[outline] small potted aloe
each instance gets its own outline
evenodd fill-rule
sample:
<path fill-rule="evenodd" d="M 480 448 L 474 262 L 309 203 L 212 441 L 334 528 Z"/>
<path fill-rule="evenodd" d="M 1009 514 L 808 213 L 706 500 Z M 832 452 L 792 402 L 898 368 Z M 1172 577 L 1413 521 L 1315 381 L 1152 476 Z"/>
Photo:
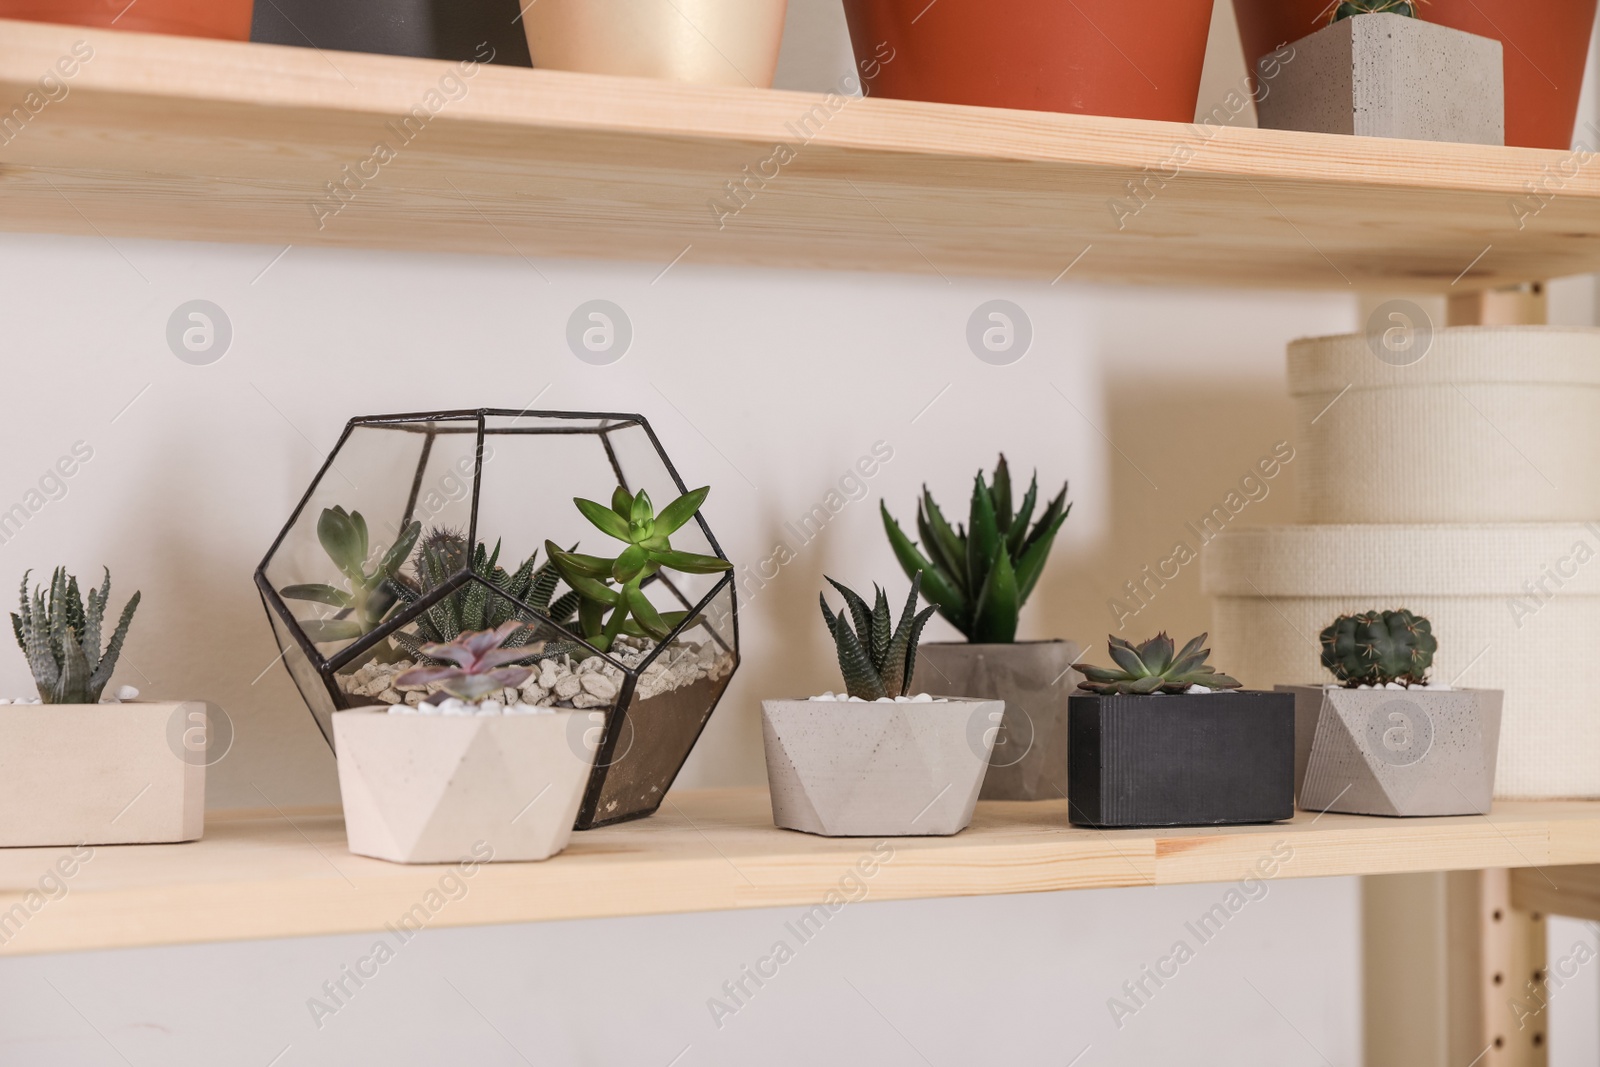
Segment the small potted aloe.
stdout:
<path fill-rule="evenodd" d="M 1020 610 L 1036 586 L 1056 538 L 1070 511 L 1066 485 L 1032 522 L 1039 501 L 1037 475 L 1014 509 L 1010 471 L 1002 454 L 989 483 L 980 471 L 975 480 L 967 526 L 952 527 L 925 486 L 917 508 L 918 541 L 912 542 L 882 503 L 879 508 L 890 543 L 908 577 L 920 577 L 922 592 L 944 618 L 967 638 L 964 642 L 931 642 L 921 645 L 919 670 L 941 693 L 1004 701 L 1003 721 L 990 725 L 996 734 L 990 767 L 982 788 L 981 799 L 1018 800 L 1058 800 L 1066 795 L 1068 700 L 1079 677 L 1072 669 L 1082 650 L 1076 643 L 1061 640 L 1017 641 Z"/>
<path fill-rule="evenodd" d="M 0 701 L 0 777 L 0 846 L 56 846 L 194 841 L 202 836 L 205 792 L 204 703 L 131 702 L 139 692 L 127 685 L 106 696 L 141 594 L 134 592 L 102 647 L 111 583 L 108 569 L 101 587 L 81 594 L 77 579 L 58 567 L 46 588 L 28 589 L 28 574 L 23 575 L 20 611 L 11 615 L 15 637 L 26 657 L 37 687 L 37 700 Z M 198 751 L 191 742 L 197 729 L 201 740 Z"/>
<path fill-rule="evenodd" d="M 774 819 L 777 826 L 827 836 L 934 836 L 956 834 L 970 823 L 996 734 L 987 726 L 1002 710 L 1001 702 L 913 694 L 918 639 L 934 608 L 917 610 L 921 579 L 914 576 L 910 593 L 896 625 L 884 590 L 877 589 L 873 606 L 844 585 L 829 579 L 845 600 L 845 609 L 835 613 L 821 596 L 822 614 L 833 639 L 845 685 L 845 694 L 763 702 L 763 734 Z"/>
<path fill-rule="evenodd" d="M 1341 616 L 1321 633 L 1322 664 L 1338 681 L 1331 685 L 1278 687 L 1294 696 L 1296 713 L 1296 787 L 1302 809 L 1386 816 L 1439 816 L 1488 814 L 1492 805 L 1504 693 L 1497 690 L 1461 690 L 1427 681 L 1438 645 L 1429 620 L 1402 609 Z"/>
<path fill-rule="evenodd" d="M 502 698 L 515 692 L 533 676 L 528 648 L 514 641 L 527 624 L 511 619 L 494 630 L 464 633 L 448 644 L 427 644 L 419 650 L 430 662 L 407 671 L 395 681 L 402 686 L 427 687 L 433 694 L 418 704 L 401 703 L 334 712 L 333 729 L 348 842 L 351 852 L 401 863 L 455 862 L 470 857 L 483 858 L 485 845 L 495 861 L 544 859 L 562 850 L 569 840 L 595 757 L 597 736 L 580 720 L 581 712 Z"/>
<path fill-rule="evenodd" d="M 1242 684 L 1206 663 L 1205 633 L 1178 649 L 1164 632 L 1138 646 L 1110 635 L 1109 652 L 1118 669 L 1079 665 L 1086 678 L 1070 705 L 1069 819 L 1075 824 L 1101 827 L 1194 826 L 1269 823 L 1293 816 L 1295 722 L 1293 697 L 1288 694 L 1240 691 Z"/>

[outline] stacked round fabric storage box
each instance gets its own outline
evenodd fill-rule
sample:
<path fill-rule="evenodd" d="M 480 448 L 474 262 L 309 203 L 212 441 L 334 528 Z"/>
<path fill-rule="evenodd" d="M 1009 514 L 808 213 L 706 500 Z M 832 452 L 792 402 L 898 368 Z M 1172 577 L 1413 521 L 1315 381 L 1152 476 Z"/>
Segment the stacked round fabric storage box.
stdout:
<path fill-rule="evenodd" d="M 1289 347 L 1289 385 L 1297 407 L 1295 445 L 1301 458 L 1301 525 L 1227 531 L 1206 547 L 1202 567 L 1204 589 L 1214 598 L 1214 657 L 1252 687 L 1328 681 L 1319 661 L 1319 632 L 1342 612 L 1404 607 L 1430 618 L 1440 643 L 1433 679 L 1461 687 L 1505 690 L 1496 793 L 1501 798 L 1600 797 L 1600 690 L 1586 683 L 1587 666 L 1600 651 L 1600 330 L 1547 327 L 1461 327 L 1438 331 L 1425 358 L 1406 367 L 1383 361 L 1362 335 L 1304 340 Z"/>

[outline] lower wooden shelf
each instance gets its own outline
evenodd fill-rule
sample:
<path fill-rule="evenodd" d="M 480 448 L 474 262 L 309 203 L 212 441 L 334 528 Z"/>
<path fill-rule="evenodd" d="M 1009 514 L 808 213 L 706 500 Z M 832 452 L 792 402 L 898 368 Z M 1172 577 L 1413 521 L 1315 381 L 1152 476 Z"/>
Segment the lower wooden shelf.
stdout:
<path fill-rule="evenodd" d="M 1498 804 L 1490 817 L 1405 820 L 1302 814 L 1290 823 L 1237 828 L 1102 832 L 1068 827 L 1064 803 L 981 803 L 972 828 L 952 838 L 824 839 L 773 828 L 764 789 L 677 791 L 653 818 L 575 835 L 566 853 L 544 863 L 479 865 L 468 874 L 449 866 L 400 866 L 348 854 L 339 813 L 330 809 L 217 813 L 209 818 L 204 840 L 186 845 L 96 847 L 86 859 L 56 867 L 71 849 L 0 849 L 0 955 L 9 955 L 381 931 L 388 927 L 429 928 L 820 904 L 1233 881 L 1252 875 L 1297 878 L 1485 868 L 1541 868 L 1559 886 L 1561 865 L 1600 863 L 1600 802 L 1519 802 Z"/>

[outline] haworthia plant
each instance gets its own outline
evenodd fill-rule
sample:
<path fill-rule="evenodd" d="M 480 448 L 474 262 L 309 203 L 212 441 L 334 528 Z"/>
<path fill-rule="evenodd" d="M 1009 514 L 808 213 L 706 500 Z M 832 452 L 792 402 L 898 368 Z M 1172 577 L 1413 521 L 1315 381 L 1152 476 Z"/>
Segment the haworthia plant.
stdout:
<path fill-rule="evenodd" d="M 657 513 L 644 489 L 632 495 L 620 486 L 613 493 L 611 507 L 580 497 L 574 501 L 581 513 L 602 532 L 626 543 L 626 547 L 612 559 L 563 550 L 547 540 L 546 554 L 580 598 L 579 621 L 586 642 L 606 653 L 621 634 L 664 640 L 688 617 L 687 611 L 659 612 L 642 590 L 643 583 L 664 568 L 692 574 L 709 574 L 731 569 L 732 564 L 722 558 L 674 550 L 669 537 L 693 518 L 710 492 L 707 486 L 682 495 Z"/>
<path fill-rule="evenodd" d="M 317 526 L 318 539 L 329 558 L 347 581 L 348 591 L 325 583 L 290 585 L 279 591 L 283 598 L 317 602 L 338 609 L 334 618 L 299 620 L 299 625 L 312 642 L 350 641 L 360 637 L 379 626 L 402 595 L 398 575 L 421 534 L 421 522 L 410 523 L 373 568 L 368 569 L 367 560 L 370 549 L 368 527 L 360 511 L 348 512 L 336 505 L 321 512 Z"/>
<path fill-rule="evenodd" d="M 581 598 L 573 591 L 551 602 L 561 574 L 550 561 L 538 566 L 535 551 L 512 574 L 499 566 L 500 542 L 490 552 L 481 541 L 468 554 L 466 537 L 456 531 L 436 529 L 421 541 L 412 564 L 414 579 L 399 578 L 399 599 L 406 605 L 414 604 L 467 569 L 487 584 L 469 582 L 438 600 L 418 617 L 414 634 L 400 630 L 393 635 L 394 642 L 419 663 L 430 658 L 425 645 L 450 643 L 466 633 L 494 630 L 513 620 L 527 624 L 509 634 L 504 647 L 528 649 L 528 661 L 575 651 L 573 642 L 552 642 L 553 632 L 541 625 L 541 617 L 565 626 L 577 612 Z"/>
<path fill-rule="evenodd" d="M 1066 484 L 1029 528 L 1038 500 L 1037 473 L 1019 506 L 1013 511 L 1011 477 L 1005 457 L 1001 454 L 990 485 L 980 471 L 976 477 L 966 526 L 951 527 L 925 485 L 918 507 L 917 526 L 920 541 L 912 542 L 881 502 L 882 519 L 893 550 L 908 576 L 921 576 L 923 592 L 940 614 L 974 643 L 1010 643 L 1015 640 L 1021 608 L 1037 584 L 1057 534 L 1070 511 Z"/>
<path fill-rule="evenodd" d="M 137 590 L 126 604 L 115 629 L 102 651 L 101 634 L 111 586 L 108 568 L 100 590 L 89 589 L 86 603 L 80 593 L 77 580 L 60 567 L 54 571 L 48 592 L 36 587 L 30 600 L 27 571 L 21 582 L 20 613 L 11 613 L 15 637 L 26 656 L 43 704 L 96 704 L 110 680 L 141 595 Z"/>
<path fill-rule="evenodd" d="M 870 701 L 909 695 L 913 679 L 917 649 L 923 627 L 935 611 L 933 606 L 917 612 L 921 575 L 913 575 L 910 594 L 896 626 L 885 592 L 875 585 L 875 601 L 871 609 L 857 593 L 831 578 L 826 579 L 844 598 L 847 610 L 835 614 L 828 606 L 825 595 L 819 594 L 821 610 L 835 643 L 840 667 L 848 695 Z"/>

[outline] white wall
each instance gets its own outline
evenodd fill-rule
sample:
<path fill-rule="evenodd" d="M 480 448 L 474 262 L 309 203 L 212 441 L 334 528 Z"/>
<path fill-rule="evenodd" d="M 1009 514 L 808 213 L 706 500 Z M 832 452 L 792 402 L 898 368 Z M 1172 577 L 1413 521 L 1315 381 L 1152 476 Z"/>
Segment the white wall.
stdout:
<path fill-rule="evenodd" d="M 1356 294 L 1256 294 L 717 269 L 694 264 L 555 262 L 332 252 L 44 237 L 0 237 L 11 427 L 0 463 L 0 510 L 19 500 L 76 440 L 95 455 L 0 551 L 5 574 L 62 563 L 84 576 L 109 563 L 122 596 L 140 587 L 145 598 L 119 679 L 156 696 L 211 697 L 231 712 L 238 738 L 211 778 L 214 807 L 336 801 L 334 763 L 280 666 L 249 574 L 350 415 L 441 406 L 524 405 L 645 411 L 687 479 L 715 486 L 706 515 L 736 561 L 768 556 L 781 524 L 808 509 L 878 439 L 895 451 L 869 490 L 742 610 L 745 664 L 684 774 L 685 787 L 762 782 L 756 703 L 763 695 L 813 693 L 834 683 L 814 600 L 824 572 L 854 584 L 901 582 L 875 516 L 880 494 L 905 515 L 922 481 L 954 505 L 999 448 L 1050 485 L 1071 478 L 1076 506 L 1061 547 L 1025 617 L 1025 632 L 1099 640 L 1112 622 L 1104 602 L 1289 429 L 1281 356 L 1289 338 L 1356 326 Z M 1355 1064 L 1360 1050 L 1356 886 L 1339 880 L 1276 883 L 1118 1032 L 1106 1003 L 1225 890 L 1210 886 L 853 907 L 719 1031 L 705 1001 L 781 936 L 784 910 L 426 933 L 320 1030 L 304 1002 L 370 943 L 358 937 L 10 960 L 0 964 L 0 1062 L 26 1064 L 484 1063 L 617 1064 L 816 1063 Z M 780 84 L 826 85 L 849 60 L 835 0 L 794 0 Z M 1035 323 L 1034 350 L 1010 368 L 980 364 L 963 339 L 968 314 L 994 296 L 1017 301 Z M 636 327 L 632 351 L 609 368 L 581 364 L 562 340 L 569 313 L 593 297 L 621 304 Z M 211 367 L 180 363 L 163 336 L 172 309 L 195 297 L 220 304 L 234 326 L 232 350 Z M 1196 574 L 1185 575 L 1138 626 L 1198 632 L 1207 622 Z M 1238 80 L 1237 47 L 1224 9 L 1202 103 Z M 1250 521 L 1291 518 L 1292 468 Z M 0 693 L 28 691 L 21 655 L 0 655 Z M 1594 1029 L 1593 992 L 1572 994 L 1571 1027 Z"/>

